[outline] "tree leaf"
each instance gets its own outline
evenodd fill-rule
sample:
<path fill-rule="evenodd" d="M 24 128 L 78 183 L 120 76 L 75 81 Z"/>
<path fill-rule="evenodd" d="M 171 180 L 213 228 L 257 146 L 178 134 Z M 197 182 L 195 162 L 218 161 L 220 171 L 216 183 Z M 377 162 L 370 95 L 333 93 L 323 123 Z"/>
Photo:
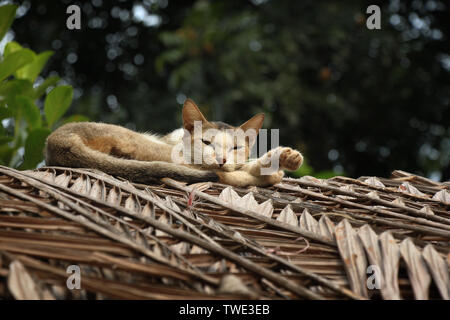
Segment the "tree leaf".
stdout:
<path fill-rule="evenodd" d="M 2 81 L 22 67 L 27 64 L 33 61 L 33 57 L 34 53 L 28 49 L 23 49 L 12 53 L 5 58 L 0 64 L 0 81 Z"/>
<path fill-rule="evenodd" d="M 19 69 L 15 74 L 17 78 L 22 79 L 26 79 L 32 82 L 34 82 L 37 77 L 44 67 L 49 58 L 53 55 L 53 51 L 46 51 L 44 52 L 34 56 L 34 58 L 32 62 Z"/>
<path fill-rule="evenodd" d="M 24 117 L 31 129 L 35 129 L 41 127 L 42 122 L 41 117 L 41 115 L 38 107 L 36 106 L 31 98 L 24 96 L 17 96 L 15 100 L 17 106 L 21 109 L 21 113 L 23 117 Z"/>
<path fill-rule="evenodd" d="M 53 89 L 46 97 L 44 109 L 46 117 L 47 117 L 48 127 L 52 127 L 54 123 L 62 117 L 69 107 L 71 103 L 73 95 L 73 90 L 71 86 L 60 86 Z"/>
<path fill-rule="evenodd" d="M 14 115 L 14 110 L 12 108 L 4 106 L 0 106 L 0 120 L 1 120 L 13 117 Z"/>
<path fill-rule="evenodd" d="M 52 77 L 47 78 L 43 83 L 34 89 L 34 92 L 33 97 L 36 99 L 40 98 L 45 92 L 47 88 L 56 84 L 60 79 L 60 78 L 56 76 L 52 76 Z"/>
<path fill-rule="evenodd" d="M 10 27 L 15 17 L 16 9 L 17 11 L 17 6 L 13 5 L 3 5 L 5 6 L 0 6 L 0 40 L 2 40 L 4 36 Z"/>
<path fill-rule="evenodd" d="M 4 53 L 3 53 L 5 58 L 14 52 L 18 51 L 24 48 L 18 43 L 14 41 L 10 41 L 12 42 L 8 42 L 6 46 L 5 45 Z"/>
<path fill-rule="evenodd" d="M 14 79 L 9 81 L 1 83 L 0 86 L 0 101 L 2 96 L 5 99 L 14 96 L 19 95 L 23 95 L 32 97 L 33 95 L 33 91 L 32 84 L 31 82 L 27 80 L 18 79 Z"/>
<path fill-rule="evenodd" d="M 36 55 L 33 51 L 33 61 L 27 64 L 15 72 L 16 78 L 21 79 L 27 79 L 33 83 L 37 77 L 44 67 L 49 58 L 53 55 L 53 51 L 45 51 Z M 19 51 L 23 49 L 21 45 L 14 41 L 10 41 L 6 46 L 4 52 L 4 57 L 6 58 L 15 52 Z"/>
<path fill-rule="evenodd" d="M 24 161 L 21 166 L 21 170 L 28 169 L 34 169 L 44 158 L 43 152 L 45 143 L 47 136 L 52 132 L 48 129 L 44 128 L 40 128 L 31 130 L 25 142 L 25 148 Z"/>
<path fill-rule="evenodd" d="M 13 79 L 14 80 L 3 82 L 0 86 L 0 102 L 7 102 L 1 104 L 0 109 L 0 119 L 3 119 L 11 117 L 21 118 L 21 111 L 20 104 L 17 103 L 16 98 L 18 96 L 29 96 L 33 92 L 31 83 L 27 80 L 23 80 Z"/>

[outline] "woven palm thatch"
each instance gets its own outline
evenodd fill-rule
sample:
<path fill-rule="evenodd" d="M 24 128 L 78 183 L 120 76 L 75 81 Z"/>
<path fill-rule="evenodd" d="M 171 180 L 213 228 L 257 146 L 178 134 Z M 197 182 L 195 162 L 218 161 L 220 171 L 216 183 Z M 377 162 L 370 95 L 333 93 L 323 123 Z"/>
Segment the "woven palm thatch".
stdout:
<path fill-rule="evenodd" d="M 216 183 L 205 183 L 189 185 L 168 179 L 149 185 L 136 184 L 92 170 L 47 167 L 32 171 L 17 171 L 0 165 L 0 298 L 33 299 L 244 299 L 449 299 L 450 184 L 437 182 L 396 170 L 390 179 L 363 177 L 356 179 L 341 177 L 324 180 L 308 177 L 286 180 L 271 188 L 236 188 Z M 67 279 L 71 275 L 66 269 L 72 265 L 79 266 L 81 273 L 81 289 L 68 290 Z"/>

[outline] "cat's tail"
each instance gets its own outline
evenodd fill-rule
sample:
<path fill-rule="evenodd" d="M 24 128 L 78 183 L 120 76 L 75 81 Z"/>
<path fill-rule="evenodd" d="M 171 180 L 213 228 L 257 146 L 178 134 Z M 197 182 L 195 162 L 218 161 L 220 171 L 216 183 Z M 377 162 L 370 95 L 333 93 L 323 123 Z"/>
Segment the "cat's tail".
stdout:
<path fill-rule="evenodd" d="M 200 170 L 177 164 L 159 161 L 142 161 L 119 158 L 110 155 L 90 148 L 84 144 L 81 138 L 74 133 L 63 139 L 52 139 L 52 134 L 47 140 L 45 148 L 45 152 L 46 164 L 52 166 L 59 166 L 77 168 L 88 168 L 97 169 L 111 175 L 119 176 L 137 182 L 146 183 L 153 182 L 158 179 L 166 177 L 191 183 L 210 181 L 218 181 L 218 176 L 215 172 L 211 171 Z"/>

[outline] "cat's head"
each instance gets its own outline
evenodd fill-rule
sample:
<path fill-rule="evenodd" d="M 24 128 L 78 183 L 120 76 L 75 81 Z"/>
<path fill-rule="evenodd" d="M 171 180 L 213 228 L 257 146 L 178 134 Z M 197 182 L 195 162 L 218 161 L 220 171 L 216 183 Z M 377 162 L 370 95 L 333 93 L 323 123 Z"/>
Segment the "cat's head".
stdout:
<path fill-rule="evenodd" d="M 263 124 L 264 118 L 264 114 L 257 114 L 249 120 L 237 127 L 232 126 L 223 122 L 209 121 L 206 119 L 197 106 L 192 100 L 187 99 L 184 104 L 182 113 L 183 121 L 183 126 L 185 130 L 185 146 L 190 147 L 190 159 L 191 163 L 200 167 L 204 168 L 228 171 L 233 171 L 239 169 L 249 158 L 251 149 L 256 140 L 256 137 Z"/>

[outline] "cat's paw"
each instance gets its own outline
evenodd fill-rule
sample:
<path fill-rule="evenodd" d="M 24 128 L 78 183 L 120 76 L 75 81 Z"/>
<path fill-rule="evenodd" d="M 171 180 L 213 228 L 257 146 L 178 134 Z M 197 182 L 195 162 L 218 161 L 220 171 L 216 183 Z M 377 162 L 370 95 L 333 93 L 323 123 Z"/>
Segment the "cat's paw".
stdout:
<path fill-rule="evenodd" d="M 230 172 L 220 171 L 216 171 L 217 176 L 218 175 L 220 183 L 227 184 L 239 187 L 255 186 L 262 187 L 266 187 L 274 185 L 281 182 L 284 175 L 284 171 L 280 170 L 271 174 L 258 176 L 254 176 L 249 173 L 245 171 L 238 171 Z"/>
<path fill-rule="evenodd" d="M 278 147 L 269 151 L 262 159 L 263 163 L 270 163 L 274 158 L 278 158 L 278 163 L 280 168 L 292 171 L 296 170 L 302 165 L 303 161 L 303 157 L 300 152 L 288 147 Z"/>
<path fill-rule="evenodd" d="M 284 176 L 284 172 L 280 170 L 281 171 L 279 171 L 267 176 L 265 176 L 265 180 L 266 186 L 271 186 L 281 182 Z"/>
<path fill-rule="evenodd" d="M 268 175 L 262 175 L 256 178 L 256 180 L 253 184 L 256 186 L 261 187 L 269 187 L 281 182 L 284 176 L 284 171 L 280 170 Z"/>
<path fill-rule="evenodd" d="M 280 155 L 279 161 L 280 167 L 288 170 L 293 171 L 297 170 L 302 165 L 303 161 L 303 157 L 300 152 L 297 151 L 291 148 L 285 147 L 284 147 Z"/>

